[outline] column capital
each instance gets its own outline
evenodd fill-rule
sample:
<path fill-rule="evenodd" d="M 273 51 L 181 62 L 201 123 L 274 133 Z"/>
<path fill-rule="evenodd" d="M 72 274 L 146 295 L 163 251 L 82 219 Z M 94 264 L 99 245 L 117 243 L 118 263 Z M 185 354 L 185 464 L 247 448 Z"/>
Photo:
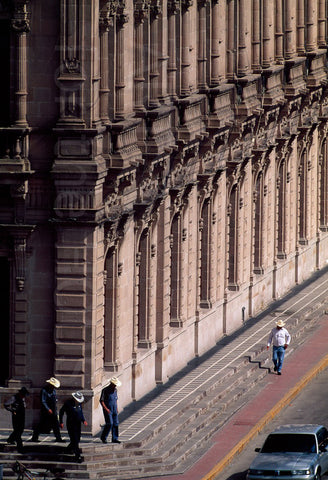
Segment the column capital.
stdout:
<path fill-rule="evenodd" d="M 125 1 L 122 1 L 118 3 L 116 11 L 116 16 L 117 24 L 118 28 L 123 28 L 126 23 L 128 23 L 129 19 L 129 15 L 125 12 L 126 5 Z"/>
<path fill-rule="evenodd" d="M 111 26 L 113 26 L 113 17 L 117 9 L 118 3 L 117 1 L 113 0 L 111 1 L 107 1 L 102 9 L 101 9 L 99 17 L 99 26 L 102 32 L 108 31 Z"/>
<path fill-rule="evenodd" d="M 181 4 L 184 11 L 188 11 L 193 4 L 193 0 L 181 0 Z"/>
<path fill-rule="evenodd" d="M 168 14 L 171 15 L 176 15 L 180 10 L 180 1 L 178 0 L 168 0 Z"/>
<path fill-rule="evenodd" d="M 151 19 L 153 20 L 157 19 L 162 12 L 162 9 L 160 0 L 151 0 L 150 5 L 150 11 Z"/>
<path fill-rule="evenodd" d="M 26 33 L 30 31 L 29 14 L 27 7 L 28 3 L 28 0 L 16 0 L 14 3 L 14 9 L 13 16 L 11 20 L 11 26 L 14 31 L 18 33 Z"/>
<path fill-rule="evenodd" d="M 148 17 L 149 13 L 150 0 L 136 0 L 134 3 L 134 14 L 135 24 L 138 25 L 144 23 L 145 19 Z"/>

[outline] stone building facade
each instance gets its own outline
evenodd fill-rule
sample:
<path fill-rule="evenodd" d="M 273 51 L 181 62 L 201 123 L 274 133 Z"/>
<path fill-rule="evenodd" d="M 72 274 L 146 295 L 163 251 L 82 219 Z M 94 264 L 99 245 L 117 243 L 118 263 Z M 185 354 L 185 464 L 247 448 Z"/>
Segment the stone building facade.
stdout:
<path fill-rule="evenodd" d="M 76 389 L 84 391 L 91 434 L 98 432 L 102 416 L 98 401 L 101 389 L 113 374 L 121 379 L 120 408 L 144 395 L 185 366 L 188 361 L 210 349 L 224 335 L 233 332 L 249 318 L 326 264 L 328 256 L 328 187 L 327 0 L 0 0 L 0 245 L 1 287 L 0 392 L 2 397 L 24 384 L 36 394 L 29 410 L 31 425 L 37 415 L 37 393 L 46 378 L 55 375 L 61 382 L 60 397 Z"/>

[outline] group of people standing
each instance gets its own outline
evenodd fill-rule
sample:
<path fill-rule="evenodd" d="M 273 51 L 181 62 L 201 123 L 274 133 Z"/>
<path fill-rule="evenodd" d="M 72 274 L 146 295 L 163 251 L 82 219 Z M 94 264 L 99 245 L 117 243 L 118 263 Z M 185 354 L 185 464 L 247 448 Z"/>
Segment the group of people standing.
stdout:
<path fill-rule="evenodd" d="M 66 425 L 70 441 L 66 451 L 74 454 L 76 462 L 80 463 L 83 461 L 79 444 L 81 436 L 81 425 L 87 425 L 83 412 L 82 405 L 84 401 L 84 397 L 82 393 L 78 391 L 72 393 L 71 397 L 66 400 L 60 409 L 58 415 L 57 404 L 57 395 L 56 390 L 60 387 L 60 383 L 58 379 L 51 377 L 46 382 L 40 393 L 40 399 L 41 403 L 40 412 L 40 418 L 38 423 L 33 430 L 31 441 L 38 442 L 40 434 L 53 432 L 55 437 L 56 442 L 64 442 L 61 436 L 60 429 L 64 428 L 63 419 L 66 413 Z M 105 420 L 105 424 L 101 436 L 102 443 L 107 443 L 107 437 L 112 430 L 112 443 L 121 443 L 118 439 L 118 423 L 117 392 L 116 387 L 120 386 L 121 382 L 114 376 L 110 381 L 109 385 L 102 390 L 100 401 L 102 406 Z M 16 444 L 18 452 L 23 453 L 23 448 L 22 435 L 24 431 L 25 423 L 25 414 L 26 404 L 25 400 L 29 393 L 26 387 L 22 387 L 16 394 L 4 403 L 5 410 L 11 411 L 13 431 L 10 435 L 7 441 L 8 444 Z"/>

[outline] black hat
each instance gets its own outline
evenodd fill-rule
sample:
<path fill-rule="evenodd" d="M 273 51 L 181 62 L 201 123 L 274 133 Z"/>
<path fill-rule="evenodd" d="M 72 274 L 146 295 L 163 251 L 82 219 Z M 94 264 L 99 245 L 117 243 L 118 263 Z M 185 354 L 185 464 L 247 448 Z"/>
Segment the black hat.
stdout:
<path fill-rule="evenodd" d="M 29 395 L 29 393 L 27 389 L 25 389 L 27 388 L 23 386 L 19 391 L 19 393 L 23 396 Z"/>

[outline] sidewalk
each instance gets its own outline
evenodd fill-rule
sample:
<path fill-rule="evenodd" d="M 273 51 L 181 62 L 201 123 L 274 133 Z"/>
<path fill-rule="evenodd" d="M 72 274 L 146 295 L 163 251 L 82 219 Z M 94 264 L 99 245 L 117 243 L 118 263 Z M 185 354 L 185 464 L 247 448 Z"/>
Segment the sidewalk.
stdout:
<path fill-rule="evenodd" d="M 213 446 L 207 452 L 195 465 L 183 474 L 148 478 L 148 480 L 162 480 L 166 478 L 170 480 L 213 480 L 226 467 L 236 454 L 245 448 L 248 442 L 300 392 L 319 372 L 328 366 L 328 316 L 324 315 L 319 322 L 319 326 L 309 339 L 307 343 L 285 360 L 283 375 L 279 376 L 273 374 L 266 377 L 266 386 L 243 408 L 228 421 L 225 425 L 212 439 Z"/>

